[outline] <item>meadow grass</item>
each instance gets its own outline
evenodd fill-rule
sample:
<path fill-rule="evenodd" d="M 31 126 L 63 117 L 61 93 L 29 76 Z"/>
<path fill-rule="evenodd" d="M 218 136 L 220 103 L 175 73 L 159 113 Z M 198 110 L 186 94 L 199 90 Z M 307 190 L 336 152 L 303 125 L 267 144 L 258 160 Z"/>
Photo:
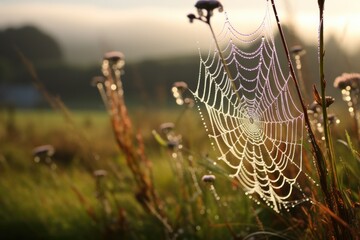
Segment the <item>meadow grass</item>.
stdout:
<path fill-rule="evenodd" d="M 322 82 L 321 96 L 315 93 L 318 104 L 322 98 L 324 126 L 324 134 L 312 132 L 306 105 L 302 102 L 301 95 L 292 66 L 290 66 L 305 116 L 309 141 L 305 141 L 304 168 L 307 173 L 297 179 L 300 185 L 307 184 L 301 197 L 309 198 L 293 202 L 288 211 L 276 213 L 262 201 L 250 200 L 253 196 L 246 197 L 239 183 L 230 179 L 225 164 L 218 164 L 196 111 L 183 109 L 133 108 L 128 112 L 121 80 L 122 69 L 125 63 L 122 52 L 109 52 L 104 55 L 102 67 L 103 78 L 99 77 L 95 83 L 103 99 L 109 116 L 103 112 L 86 111 L 70 113 L 60 100 L 50 94 L 40 82 L 30 62 L 22 57 L 38 89 L 57 112 L 5 111 L 1 113 L 0 148 L 0 237 L 8 239 L 152 239 L 323 239 L 328 238 L 339 239 L 343 237 L 358 239 L 359 189 L 357 172 L 359 168 L 359 155 L 353 142 L 356 136 L 328 127 L 325 99 L 325 83 Z M 46 156 L 46 162 L 35 163 L 32 153 L 35 146 L 50 144 L 55 147 L 55 154 Z M 203 6 L 207 12 L 206 19 L 202 16 L 188 15 L 191 20 L 197 19 L 208 23 L 216 41 L 210 24 L 213 8 L 220 5 L 212 5 L 206 1 L 199 1 L 196 8 Z M 177 104 L 182 92 L 178 89 L 178 95 L 174 94 Z M 320 74 L 323 81 L 323 66 L 320 60 Z M 288 52 L 279 23 L 279 28 L 285 48 Z M 225 59 L 221 59 L 225 69 L 229 73 Z M 167 124 L 160 126 L 163 122 L 175 122 L 174 126 Z M 317 181 L 312 183 L 304 176 L 309 176 Z M 338 131 L 332 137 L 331 131 Z M 287 191 L 284 187 L 278 191 Z M 333 139 L 336 147 L 332 147 Z"/>
<path fill-rule="evenodd" d="M 83 131 L 89 140 L 89 145 L 99 158 L 99 163 L 89 163 L 79 151 L 78 139 L 71 129 L 58 113 L 51 111 L 15 111 L 13 118 L 14 127 L 10 132 L 6 129 L 7 113 L 2 111 L 0 137 L 1 144 L 0 181 L 0 217 L 1 236 L 10 239 L 28 238 L 37 239 L 82 239 L 86 238 L 95 239 L 101 238 L 104 232 L 100 223 L 95 221 L 88 213 L 89 208 L 93 209 L 95 215 L 99 217 L 101 211 L 96 196 L 96 189 L 94 177 L 84 165 L 89 164 L 106 169 L 110 172 L 112 168 L 117 168 L 117 175 L 115 180 L 110 175 L 105 187 L 114 192 L 113 197 L 121 208 L 126 209 L 127 217 L 137 237 L 146 237 L 146 229 L 156 236 L 163 233 L 156 233 L 152 222 L 140 208 L 133 195 L 133 184 L 121 153 L 117 149 L 106 113 L 93 111 L 73 113 L 74 122 L 79 126 L 78 131 Z M 146 113 L 137 109 L 133 114 L 141 117 L 137 119 L 147 119 L 141 126 L 147 145 L 152 146 L 153 150 L 149 149 L 154 166 L 154 177 L 158 188 L 162 189 L 165 194 L 169 192 L 177 194 L 173 175 L 168 162 L 168 155 L 167 150 L 161 149 L 152 137 L 151 130 L 159 125 L 161 119 L 176 120 L 178 111 L 164 111 L 154 114 L 154 110 Z M 46 164 L 38 164 L 33 161 L 32 150 L 36 146 L 51 143 L 55 148 L 54 160 L 58 167 L 54 171 Z M 163 198 L 171 203 L 177 201 L 170 195 Z M 198 127 L 187 124 L 186 131 L 193 131 Z M 190 123 L 185 118 L 183 122 Z"/>
<path fill-rule="evenodd" d="M 0 137 L 1 144 L 0 159 L 0 231 L 2 238 L 11 239 L 109 239 L 119 237 L 130 239 L 163 239 L 164 235 L 161 224 L 144 210 L 135 198 L 136 186 L 129 170 L 126 165 L 124 156 L 117 148 L 107 114 L 99 111 L 79 111 L 72 114 L 75 123 L 89 141 L 87 147 L 97 154 L 99 162 L 91 163 L 79 149 L 79 140 L 73 129 L 58 113 L 51 111 L 16 111 L 14 117 L 14 129 L 9 133 L 6 129 L 6 113 L 2 111 Z M 181 217 L 195 225 L 189 230 L 189 225 L 179 226 L 180 232 L 186 232 L 181 236 L 196 239 L 221 239 L 233 237 L 227 225 L 240 236 L 246 236 L 250 233 L 261 233 L 261 225 L 265 226 L 263 230 L 293 239 L 298 239 L 305 234 L 300 228 L 291 228 L 293 215 L 289 214 L 278 215 L 262 205 L 258 206 L 247 198 L 239 186 L 233 184 L 221 170 L 212 167 L 200 156 L 211 153 L 208 139 L 204 134 L 196 111 L 190 110 L 180 118 L 177 131 L 182 134 L 184 145 L 195 153 L 196 173 L 202 193 L 201 204 L 185 201 L 181 195 L 185 185 L 192 188 L 194 184 L 189 176 L 184 174 L 185 180 L 181 182 L 174 171 L 174 160 L 169 149 L 161 147 L 153 138 L 151 131 L 165 121 L 176 122 L 183 109 L 158 110 L 138 108 L 130 111 L 130 115 L 135 119 L 134 125 L 142 130 L 148 156 L 152 161 L 154 184 L 172 222 Z M 337 153 L 343 161 L 338 162 L 339 170 L 340 184 L 349 189 L 357 189 L 358 185 L 354 180 L 358 166 L 356 158 L 344 143 L 336 143 Z M 104 169 L 109 173 L 103 181 L 106 197 L 113 211 L 108 219 L 103 219 L 103 208 L 97 197 L 96 179 L 86 165 L 91 165 L 95 169 Z M 32 148 L 45 144 L 52 144 L 55 148 L 54 160 L 59 168 L 51 170 L 47 164 L 35 164 L 32 154 Z M 215 190 L 222 200 L 216 201 L 209 185 L 200 181 L 201 176 L 208 173 L 210 168 L 217 176 Z M 113 214 L 120 209 L 124 214 L 124 229 L 108 231 L 105 229 L 113 225 Z M 204 205 L 209 212 L 199 213 Z M 185 219 L 191 212 L 191 219 Z M 284 222 L 286 216 L 291 220 Z"/>
<path fill-rule="evenodd" d="M 80 131 L 84 131 L 92 149 L 99 157 L 99 163 L 90 163 L 78 149 L 76 134 L 70 131 L 68 125 L 58 113 L 50 111 L 17 111 L 14 116 L 15 124 L 11 133 L 7 133 L 5 128 L 6 124 L 2 124 L 0 139 L 1 143 L 0 180 L 0 234 L 3 239 L 109 239 L 119 237 L 134 239 L 160 239 L 164 237 L 161 224 L 143 210 L 134 195 L 135 187 L 134 182 L 126 165 L 123 154 L 117 149 L 106 114 L 102 112 L 74 112 L 73 117 Z M 233 230 L 241 234 L 259 228 L 254 221 L 254 213 L 251 209 L 252 204 L 243 194 L 242 190 L 237 186 L 232 186 L 225 175 L 220 174 L 214 185 L 222 201 L 216 201 L 209 185 L 200 181 L 201 176 L 208 172 L 208 163 L 197 164 L 196 173 L 202 193 L 202 203 L 195 203 L 196 208 L 190 207 L 194 202 L 184 201 L 182 196 L 183 184 L 175 175 L 169 150 L 159 146 L 150 134 L 152 129 L 156 129 L 163 119 L 176 121 L 181 110 L 159 111 L 155 113 L 137 110 L 130 113 L 139 116 L 147 116 L 147 120 L 141 127 L 149 152 L 152 163 L 154 182 L 160 198 L 167 205 L 166 210 L 173 223 L 178 218 L 186 217 L 191 213 L 192 219 L 183 219 L 196 224 L 189 231 L 189 225 L 177 226 L 183 237 L 217 239 L 229 238 L 231 235 L 226 226 L 227 221 Z M 99 201 L 96 183 L 96 179 L 86 166 L 88 164 L 106 170 L 108 174 L 103 182 L 106 197 L 112 210 L 111 216 L 116 211 L 124 211 L 124 229 L 109 231 L 105 229 L 113 224 L 113 218 L 103 219 L 103 208 Z M 203 137 L 202 129 L 198 131 L 199 124 L 196 113 L 187 112 L 181 120 L 179 131 L 191 134 L 188 141 L 184 138 L 187 146 L 194 151 L 207 148 L 207 139 Z M 34 162 L 31 149 L 41 144 L 52 144 L 55 148 L 54 160 L 57 166 L 53 171 L 48 165 Z M 274 213 L 257 209 L 257 214 L 265 216 L 275 216 Z M 191 188 L 194 184 L 189 176 L 185 174 L 185 183 Z M 199 154 L 194 161 L 203 162 Z M 8 117 L 2 115 L 1 122 Z"/>

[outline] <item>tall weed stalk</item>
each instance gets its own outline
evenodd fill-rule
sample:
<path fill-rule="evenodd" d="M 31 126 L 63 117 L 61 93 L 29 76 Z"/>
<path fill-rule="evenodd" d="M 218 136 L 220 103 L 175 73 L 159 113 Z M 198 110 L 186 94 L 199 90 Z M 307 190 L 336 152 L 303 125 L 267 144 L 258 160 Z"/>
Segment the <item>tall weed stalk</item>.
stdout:
<path fill-rule="evenodd" d="M 108 112 L 116 141 L 120 149 L 124 153 L 127 165 L 131 172 L 137 186 L 137 190 L 135 195 L 137 200 L 145 210 L 158 219 L 165 229 L 167 235 L 171 235 L 173 231 L 173 227 L 169 224 L 168 219 L 163 210 L 163 204 L 160 200 L 155 190 L 152 173 L 152 168 L 150 160 L 146 157 L 144 144 L 142 136 L 139 132 L 134 132 L 131 120 L 128 113 L 124 98 L 124 92 L 121 77 L 125 62 L 124 55 L 120 52 L 113 51 L 105 54 L 102 65 L 102 70 L 104 77 L 95 77 L 94 84 L 98 88 Z"/>

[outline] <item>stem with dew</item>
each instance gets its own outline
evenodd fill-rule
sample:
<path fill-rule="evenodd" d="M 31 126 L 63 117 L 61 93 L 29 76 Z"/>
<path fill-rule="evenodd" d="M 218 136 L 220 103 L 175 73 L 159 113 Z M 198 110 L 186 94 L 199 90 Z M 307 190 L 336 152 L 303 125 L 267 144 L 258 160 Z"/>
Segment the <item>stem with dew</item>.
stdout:
<path fill-rule="evenodd" d="M 215 42 L 217 50 L 219 54 L 220 59 L 224 67 L 224 69 L 229 78 L 229 79 L 231 83 L 232 88 L 238 99 L 240 100 L 240 97 L 238 92 L 234 83 L 234 78 L 233 78 L 226 62 L 219 45 L 215 34 L 211 24 L 210 22 L 210 18 L 207 18 L 206 24 L 207 23 L 211 31 L 212 36 Z"/>
<path fill-rule="evenodd" d="M 326 83 L 324 73 L 324 53 L 325 55 L 324 48 L 324 24 L 323 20 L 324 6 L 324 0 L 320 0 L 319 3 L 320 15 L 319 38 L 319 72 L 320 78 L 322 109 L 324 134 L 326 147 L 326 151 L 330 165 L 331 178 L 333 187 L 336 188 L 338 187 L 337 178 L 335 172 L 336 168 L 334 158 L 334 152 L 331 139 L 331 134 L 328 120 L 326 102 Z"/>
<path fill-rule="evenodd" d="M 337 179 L 336 165 L 334 157 L 335 156 L 334 151 L 328 119 L 327 113 L 326 100 L 326 82 L 324 74 L 324 53 L 325 55 L 324 46 L 324 8 L 325 0 L 318 0 L 319 12 L 319 19 L 320 23 L 319 28 L 319 69 L 321 92 L 322 104 L 322 108 L 324 129 L 324 133 L 326 145 L 326 149 L 330 166 L 329 165 L 331 176 L 332 186 L 331 190 L 333 194 L 331 194 L 333 205 L 330 209 L 337 215 L 347 222 L 350 222 L 351 217 L 351 213 L 347 206 L 344 204 L 344 200 L 342 192 L 340 191 Z M 335 219 L 331 214 L 333 220 L 334 230 L 337 239 L 345 238 L 347 239 L 351 239 L 352 233 L 349 229 L 344 227 L 343 225 L 335 224 L 336 217 Z"/>
<path fill-rule="evenodd" d="M 305 125 L 306 123 L 306 129 L 313 149 L 313 153 L 316 161 L 317 167 L 317 171 L 319 176 L 320 184 L 326 200 L 327 205 L 330 207 L 332 206 L 331 195 L 328 188 L 326 164 L 323 154 L 317 142 L 313 132 L 311 126 L 306 106 L 305 106 L 304 102 L 295 73 L 290 57 L 290 54 L 288 49 L 283 31 L 281 26 L 274 1 L 275 0 L 271 0 L 272 5 L 277 24 L 278 28 L 286 55 L 291 76 L 295 84 L 296 91 L 298 95 L 304 115 Z"/>

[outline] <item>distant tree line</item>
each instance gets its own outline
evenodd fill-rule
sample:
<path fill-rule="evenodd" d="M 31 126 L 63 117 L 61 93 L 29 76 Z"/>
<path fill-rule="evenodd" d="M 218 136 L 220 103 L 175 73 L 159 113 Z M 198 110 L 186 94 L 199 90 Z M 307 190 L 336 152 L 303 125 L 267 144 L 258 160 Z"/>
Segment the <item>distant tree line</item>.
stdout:
<path fill-rule="evenodd" d="M 64 61 L 61 47 L 55 38 L 33 26 L 25 26 L 18 28 L 10 28 L 0 31 L 0 89 L 0 104 L 1 100 L 1 90 L 5 92 L 8 86 L 26 85 L 31 86 L 30 76 L 25 70 L 15 50 L 19 50 L 32 61 L 40 78 L 50 92 L 61 97 L 67 105 L 85 108 L 102 107 L 101 101 L 96 90 L 90 83 L 93 76 L 101 75 L 101 66 L 97 65 L 84 67 L 72 66 Z M 172 101 L 170 89 L 173 83 L 177 81 L 186 81 L 190 87 L 195 87 L 198 77 L 199 61 L 195 52 L 193 56 L 158 60 L 146 60 L 139 62 L 126 64 L 123 79 L 126 100 L 130 103 L 171 105 Z M 326 78 L 331 87 L 334 78 L 344 72 L 360 72 L 360 50 L 355 46 L 353 54 L 346 54 L 344 46 L 331 36 L 326 43 Z M 297 34 L 287 29 L 288 45 L 302 44 L 307 53 L 303 58 L 304 77 L 307 91 L 311 91 L 313 82 L 317 82 L 318 77 L 317 60 L 317 44 L 305 45 Z M 276 47 L 281 58 L 285 60 L 281 44 Z M 329 92 L 339 96 L 330 86 Z M 43 101 L 40 106 L 48 106 Z"/>

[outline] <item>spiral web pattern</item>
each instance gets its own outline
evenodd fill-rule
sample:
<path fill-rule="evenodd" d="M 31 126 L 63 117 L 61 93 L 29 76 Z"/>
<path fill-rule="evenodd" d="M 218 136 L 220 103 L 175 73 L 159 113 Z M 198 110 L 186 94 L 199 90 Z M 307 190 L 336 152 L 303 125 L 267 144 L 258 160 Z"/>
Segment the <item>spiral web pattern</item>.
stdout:
<path fill-rule="evenodd" d="M 302 111 L 298 108 L 289 88 L 289 84 L 292 80 L 288 70 L 282 70 L 276 48 L 268 7 L 266 13 L 259 27 L 251 33 L 243 34 L 235 29 L 227 17 L 222 31 L 217 37 L 222 55 L 226 63 L 226 69 L 214 42 L 205 59 L 200 55 L 200 71 L 196 90 L 192 91 L 198 104 L 199 111 L 208 134 L 214 147 L 220 154 L 218 160 L 225 162 L 230 169 L 230 176 L 238 180 L 248 196 L 253 199 L 259 204 L 263 201 L 277 212 L 290 208 L 299 203 L 308 200 L 303 193 L 297 181 L 302 169 L 302 151 L 304 118 Z M 201 110 L 206 108 L 206 114 Z"/>

